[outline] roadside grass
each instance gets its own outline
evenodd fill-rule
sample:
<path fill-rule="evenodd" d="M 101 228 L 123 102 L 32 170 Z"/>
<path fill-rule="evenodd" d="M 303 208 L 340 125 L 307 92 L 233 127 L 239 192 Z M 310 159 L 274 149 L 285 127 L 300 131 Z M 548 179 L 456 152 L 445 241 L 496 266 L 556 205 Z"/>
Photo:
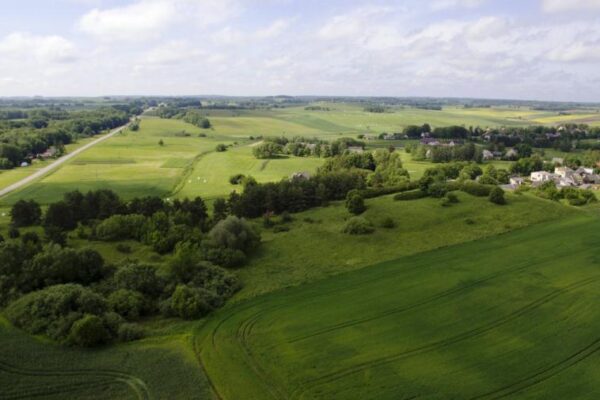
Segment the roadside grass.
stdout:
<path fill-rule="evenodd" d="M 227 308 L 214 315 L 197 336 L 201 357 L 210 378 L 222 399 L 258 399 L 281 398 L 304 399 L 347 399 L 450 398 L 473 399 L 511 398 L 530 399 L 598 398 L 600 394 L 600 367 L 596 361 L 600 350 L 598 301 L 600 285 L 600 220 L 588 214 L 575 215 L 497 236 L 402 257 L 318 282 L 272 293 Z M 289 241 L 288 251 L 279 253 L 279 268 L 301 264 L 303 255 L 312 253 L 326 264 L 330 261 L 342 263 L 350 256 L 367 251 L 366 241 L 380 251 L 398 246 L 391 235 L 333 241 L 328 240 L 332 233 L 322 226 L 322 234 Z M 399 237 L 415 236 L 417 243 L 436 241 L 444 230 L 441 220 L 434 226 L 423 224 L 428 236 L 413 232 Z M 454 223 L 452 232 L 446 231 L 443 235 L 452 242 L 454 235 L 466 239 L 462 225 Z M 313 244 L 317 237 L 329 246 L 317 253 Z M 494 213 L 487 210 L 485 223 L 492 224 Z M 371 262 L 379 260 L 375 252 L 367 252 Z M 511 197 L 513 204 L 501 209 L 520 208 Z M 532 210 L 534 203 L 523 201 Z M 542 206 L 542 211 L 554 212 Z"/>
<path fill-rule="evenodd" d="M 112 189 L 126 199 L 138 196 L 152 195 L 165 196 L 171 191 L 177 182 L 181 172 L 181 168 L 161 168 L 169 160 L 190 160 L 202 151 L 212 151 L 217 142 L 214 138 L 197 136 L 205 131 L 178 120 L 165 120 L 153 118 L 143 118 L 139 132 L 125 131 L 85 152 L 56 171 L 23 189 L 8 195 L 2 199 L 2 204 L 10 205 L 20 199 L 32 198 L 41 203 L 46 204 L 59 200 L 65 192 L 75 190 L 86 191 L 96 189 Z M 179 132 L 185 130 L 191 136 L 172 136 L 171 132 Z M 164 145 L 159 145 L 159 140 L 163 140 Z"/>
<path fill-rule="evenodd" d="M 527 195 L 506 194 L 508 205 L 499 207 L 487 200 L 458 192 L 459 203 L 448 207 L 441 207 L 439 199 L 429 198 L 411 201 L 393 201 L 392 195 L 366 200 L 367 210 L 362 216 L 377 226 L 374 234 L 362 236 L 353 236 L 340 233 L 346 221 L 351 216 L 342 203 L 334 203 L 327 207 L 315 209 L 293 215 L 294 221 L 288 224 L 289 231 L 276 233 L 271 230 L 263 229 L 263 243 L 248 265 L 238 272 L 244 286 L 233 301 L 237 301 L 282 288 L 320 279 L 343 272 L 358 269 L 379 262 L 442 247 L 500 234 L 534 224 L 585 212 L 580 210 Z M 381 227 L 384 219 L 390 217 L 396 225 L 392 230 Z"/>

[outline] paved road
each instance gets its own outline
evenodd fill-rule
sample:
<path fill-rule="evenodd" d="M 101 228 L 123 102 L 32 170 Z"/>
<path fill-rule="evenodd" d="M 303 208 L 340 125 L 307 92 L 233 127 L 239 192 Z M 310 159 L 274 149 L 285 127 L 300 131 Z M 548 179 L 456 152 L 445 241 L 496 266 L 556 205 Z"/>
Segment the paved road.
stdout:
<path fill-rule="evenodd" d="M 99 143 L 112 137 L 127 127 L 129 124 L 124 125 L 113 130 L 104 136 L 100 137 L 70 153 L 67 154 L 32 174 L 19 181 L 4 188 L 0 189 L 0 198 L 11 192 L 16 190 L 28 184 L 45 175 L 79 154 Z"/>

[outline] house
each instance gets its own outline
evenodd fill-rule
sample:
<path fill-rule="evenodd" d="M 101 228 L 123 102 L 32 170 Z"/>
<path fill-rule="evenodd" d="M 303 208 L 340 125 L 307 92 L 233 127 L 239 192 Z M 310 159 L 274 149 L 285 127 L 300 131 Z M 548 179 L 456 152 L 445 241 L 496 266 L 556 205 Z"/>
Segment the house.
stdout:
<path fill-rule="evenodd" d="M 353 153 L 357 153 L 359 154 L 364 152 L 364 150 L 362 147 L 358 146 L 349 146 L 347 149 L 348 152 Z"/>
<path fill-rule="evenodd" d="M 487 150 L 483 150 L 482 155 L 483 160 L 492 160 L 494 159 L 494 155 L 491 151 Z"/>
<path fill-rule="evenodd" d="M 535 171 L 537 172 L 532 172 L 530 176 L 531 181 L 535 183 L 540 183 L 554 180 L 554 174 L 551 173 L 546 171 Z"/>
<path fill-rule="evenodd" d="M 518 158 L 518 154 L 517 150 L 513 149 L 511 149 L 506 152 L 505 157 L 509 159 L 514 159 Z"/>
<path fill-rule="evenodd" d="M 509 182 L 511 186 L 516 187 L 521 186 L 524 182 L 524 178 L 520 177 L 511 177 Z"/>

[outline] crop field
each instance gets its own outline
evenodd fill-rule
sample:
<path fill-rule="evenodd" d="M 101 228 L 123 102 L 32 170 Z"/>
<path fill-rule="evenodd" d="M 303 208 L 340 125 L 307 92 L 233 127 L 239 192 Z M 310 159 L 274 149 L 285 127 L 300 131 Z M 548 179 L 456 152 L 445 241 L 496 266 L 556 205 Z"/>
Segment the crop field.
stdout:
<path fill-rule="evenodd" d="M 198 136 L 203 130 L 178 120 L 143 119 L 139 132 L 126 131 L 88 150 L 58 170 L 35 183 L 2 199 L 3 204 L 11 204 L 22 198 L 33 198 L 42 203 L 48 203 L 59 200 L 63 193 L 77 189 L 84 191 L 102 188 L 112 189 L 125 198 L 147 195 L 165 196 L 176 186 L 182 174 L 182 165 L 189 165 L 197 155 L 203 152 L 212 151 L 220 138 Z M 159 140 L 163 140 L 164 146 L 159 146 Z M 181 136 L 184 131 L 190 136 Z"/>
<path fill-rule="evenodd" d="M 538 225 L 498 236 L 405 257 L 315 283 L 265 295 L 224 310 L 213 317 L 198 338 L 202 359 L 213 384 L 222 399 L 260 399 L 279 398 L 302 399 L 401 399 L 424 398 L 496 399 L 505 398 L 534 399 L 596 398 L 600 395 L 599 338 L 600 320 L 596 304 L 600 299 L 599 220 L 588 215 Z"/>
<path fill-rule="evenodd" d="M 177 332 L 176 322 L 171 332 L 165 332 L 164 336 L 146 339 L 135 343 L 113 346 L 111 348 L 85 351 L 63 347 L 43 342 L 27 336 L 12 327 L 5 321 L 0 318 L 0 339 L 3 349 L 0 353 L 0 400 L 37 398 L 52 399 L 78 398 L 93 399 L 210 399 L 210 389 L 196 358 L 189 334 Z"/>

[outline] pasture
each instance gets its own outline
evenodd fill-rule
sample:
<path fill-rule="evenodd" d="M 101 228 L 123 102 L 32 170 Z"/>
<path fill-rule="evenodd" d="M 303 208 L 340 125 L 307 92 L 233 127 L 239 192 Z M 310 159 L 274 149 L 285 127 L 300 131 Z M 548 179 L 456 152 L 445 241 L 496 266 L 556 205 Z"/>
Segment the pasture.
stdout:
<path fill-rule="evenodd" d="M 444 398 L 483 399 L 515 398 L 530 399 L 598 398 L 600 394 L 598 358 L 600 347 L 598 310 L 594 305 L 600 298 L 599 219 L 584 215 L 542 224 L 494 237 L 408 256 L 314 283 L 265 295 L 229 308 L 212 317 L 198 338 L 202 359 L 212 382 L 222 399 L 332 399 L 440 399 Z"/>
<path fill-rule="evenodd" d="M 342 203 L 334 203 L 327 207 L 310 210 L 294 215 L 294 221 L 288 224 L 289 232 L 277 232 L 263 228 L 261 246 L 248 265 L 239 271 L 239 275 L 245 285 L 233 301 L 255 296 L 259 294 L 324 278 L 333 275 L 365 267 L 378 262 L 496 235 L 542 222 L 579 214 L 583 211 L 528 195 L 515 195 L 507 193 L 507 206 L 498 206 L 489 202 L 487 198 L 479 198 L 460 192 L 456 192 L 460 202 L 450 207 L 441 207 L 439 199 L 429 198 L 411 201 L 393 201 L 392 195 L 366 200 L 367 210 L 362 216 L 373 223 L 376 229 L 372 235 L 354 236 L 341 233 L 346 220 L 351 216 Z M 396 226 L 390 229 L 381 226 L 385 217 L 391 218 Z"/>

